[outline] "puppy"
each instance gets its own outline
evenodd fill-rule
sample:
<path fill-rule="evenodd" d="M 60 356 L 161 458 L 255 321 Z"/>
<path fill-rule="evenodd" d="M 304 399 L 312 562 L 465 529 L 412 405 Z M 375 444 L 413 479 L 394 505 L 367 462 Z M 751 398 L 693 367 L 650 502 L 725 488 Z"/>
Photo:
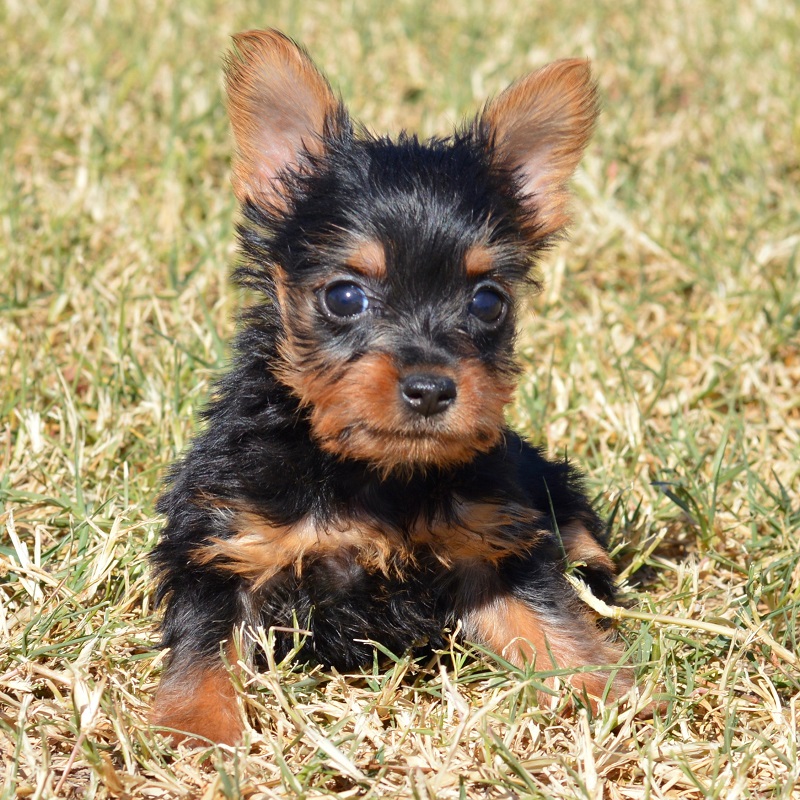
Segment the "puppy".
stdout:
<path fill-rule="evenodd" d="M 579 599 L 563 573 L 571 562 L 599 597 L 610 599 L 614 591 L 614 568 L 605 548 L 604 527 L 587 499 L 576 471 L 564 461 L 551 461 L 506 426 L 503 418 L 519 373 L 513 350 L 519 294 L 532 284 L 531 267 L 567 224 L 568 184 L 591 134 L 597 113 L 595 89 L 586 60 L 560 60 L 523 78 L 486 105 L 474 121 L 447 138 L 376 137 L 355 124 L 303 49 L 274 30 L 240 33 L 226 64 L 228 107 L 236 144 L 232 186 L 241 205 L 239 285 L 253 291 L 257 301 L 243 313 L 231 364 L 203 414 L 206 426 L 171 472 L 157 509 L 168 519 L 152 559 L 164 612 L 162 644 L 171 650 L 154 706 L 153 723 L 192 738 L 231 744 L 240 741 L 243 725 L 224 660 L 237 658 L 231 644 L 235 629 L 274 628 L 277 659 L 293 649 L 297 625 L 307 630 L 298 657 L 348 672 L 373 661 L 372 640 L 396 653 L 443 647 L 450 633 L 542 670 L 576 668 L 568 680 L 588 697 L 619 696 L 630 684 L 618 671 L 610 686 L 608 666 L 618 663 L 622 652 Z M 243 656 L 262 666 L 262 655 L 251 644 Z"/>

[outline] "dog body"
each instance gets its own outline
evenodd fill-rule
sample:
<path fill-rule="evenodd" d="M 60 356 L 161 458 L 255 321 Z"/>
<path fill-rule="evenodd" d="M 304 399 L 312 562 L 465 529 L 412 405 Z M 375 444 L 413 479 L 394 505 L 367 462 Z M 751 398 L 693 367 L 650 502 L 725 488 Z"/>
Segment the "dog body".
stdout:
<path fill-rule="evenodd" d="M 519 372 L 513 354 L 518 295 L 531 282 L 530 267 L 566 224 L 566 186 L 589 137 L 596 114 L 594 87 L 585 61 L 560 61 L 523 79 L 491 102 L 471 126 L 447 139 L 377 138 L 355 127 L 303 50 L 274 30 L 239 34 L 227 65 L 229 110 L 237 145 L 233 183 L 245 217 L 239 229 L 243 256 L 235 277 L 260 298 L 243 316 L 231 367 L 204 414 L 208 426 L 173 470 L 158 507 L 168 521 L 152 557 L 165 610 L 163 644 L 172 650 L 155 703 L 154 723 L 220 742 L 238 742 L 243 728 L 220 647 L 234 658 L 231 642 L 237 628 L 274 628 L 277 659 L 293 649 L 297 627 L 309 630 L 298 656 L 346 671 L 372 662 L 374 641 L 396 653 L 445 645 L 448 631 L 502 653 L 514 663 L 533 662 L 541 668 L 615 664 L 620 655 L 564 578 L 566 562 L 573 562 L 598 596 L 613 597 L 613 565 L 604 548 L 603 528 L 570 464 L 550 461 L 505 426 L 503 415 Z M 592 696 L 602 697 L 609 676 L 601 671 L 582 671 L 569 679 Z M 617 677 L 609 692 L 617 696 L 628 684 Z"/>

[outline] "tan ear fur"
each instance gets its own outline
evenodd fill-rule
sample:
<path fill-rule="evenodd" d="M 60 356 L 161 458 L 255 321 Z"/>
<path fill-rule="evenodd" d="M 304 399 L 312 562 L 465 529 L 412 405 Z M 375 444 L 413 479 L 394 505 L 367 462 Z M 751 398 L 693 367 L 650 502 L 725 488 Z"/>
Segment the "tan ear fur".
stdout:
<path fill-rule="evenodd" d="M 256 203 L 272 207 L 284 205 L 276 180 L 285 169 L 301 167 L 304 153 L 319 155 L 322 151 L 322 136 L 326 129 L 326 122 L 334 118 L 339 105 L 329 85 L 305 52 L 291 40 L 275 30 L 254 30 L 234 35 L 234 49 L 227 57 L 225 69 L 228 109 L 236 144 L 232 182 L 237 199 L 242 203 L 249 199 Z"/>
<path fill-rule="evenodd" d="M 558 232 L 569 222 L 567 184 L 578 164 L 591 135 L 598 112 L 596 90 L 587 59 L 566 59 L 549 64 L 513 84 L 488 105 L 480 119 L 480 124 L 490 132 L 494 141 L 493 157 L 498 165 L 513 171 L 518 176 L 526 207 L 534 214 L 535 235 L 542 238 Z"/>

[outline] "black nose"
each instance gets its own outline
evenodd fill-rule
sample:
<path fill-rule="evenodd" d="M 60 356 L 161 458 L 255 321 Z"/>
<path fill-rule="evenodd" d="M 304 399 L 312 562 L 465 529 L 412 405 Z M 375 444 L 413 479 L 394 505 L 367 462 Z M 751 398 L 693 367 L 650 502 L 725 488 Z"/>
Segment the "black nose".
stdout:
<path fill-rule="evenodd" d="M 443 412 L 452 404 L 456 397 L 456 384 L 452 379 L 437 375 L 413 374 L 404 378 L 400 383 L 401 393 L 406 404 L 412 409 L 423 416 L 428 417 Z"/>

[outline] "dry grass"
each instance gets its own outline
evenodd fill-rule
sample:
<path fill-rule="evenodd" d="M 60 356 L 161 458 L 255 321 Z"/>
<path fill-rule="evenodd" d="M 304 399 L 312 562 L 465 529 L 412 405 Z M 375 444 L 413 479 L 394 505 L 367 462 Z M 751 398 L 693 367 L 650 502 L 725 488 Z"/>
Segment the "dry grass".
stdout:
<path fill-rule="evenodd" d="M 355 0 L 351 2 L 191 3 L 8 0 L 0 12 L 0 187 L 0 747 L 5 797 L 312 797 L 799 798 L 800 490 L 800 11 L 792 0 L 744 4 L 723 0 L 496 3 Z M 145 557 L 159 530 L 151 509 L 163 468 L 185 444 L 224 350 L 238 299 L 227 283 L 234 206 L 228 183 L 229 136 L 220 95 L 220 60 L 229 32 L 265 24 L 279 26 L 306 43 L 359 116 L 377 129 L 442 131 L 519 73 L 555 57 L 583 54 L 593 57 L 606 109 L 579 179 L 573 238 L 542 267 L 547 280 L 521 344 L 527 370 L 512 417 L 534 439 L 580 460 L 611 517 L 629 616 L 620 624 L 639 668 L 639 704 L 658 691 L 667 701 L 653 721 L 634 720 L 631 710 L 608 707 L 597 717 L 534 705 L 538 675 L 518 673 L 493 657 L 453 653 L 453 667 L 390 660 L 365 676 L 341 677 L 286 664 L 244 681 L 242 696 L 258 723 L 247 750 L 170 753 L 144 723 L 160 665 Z"/>

